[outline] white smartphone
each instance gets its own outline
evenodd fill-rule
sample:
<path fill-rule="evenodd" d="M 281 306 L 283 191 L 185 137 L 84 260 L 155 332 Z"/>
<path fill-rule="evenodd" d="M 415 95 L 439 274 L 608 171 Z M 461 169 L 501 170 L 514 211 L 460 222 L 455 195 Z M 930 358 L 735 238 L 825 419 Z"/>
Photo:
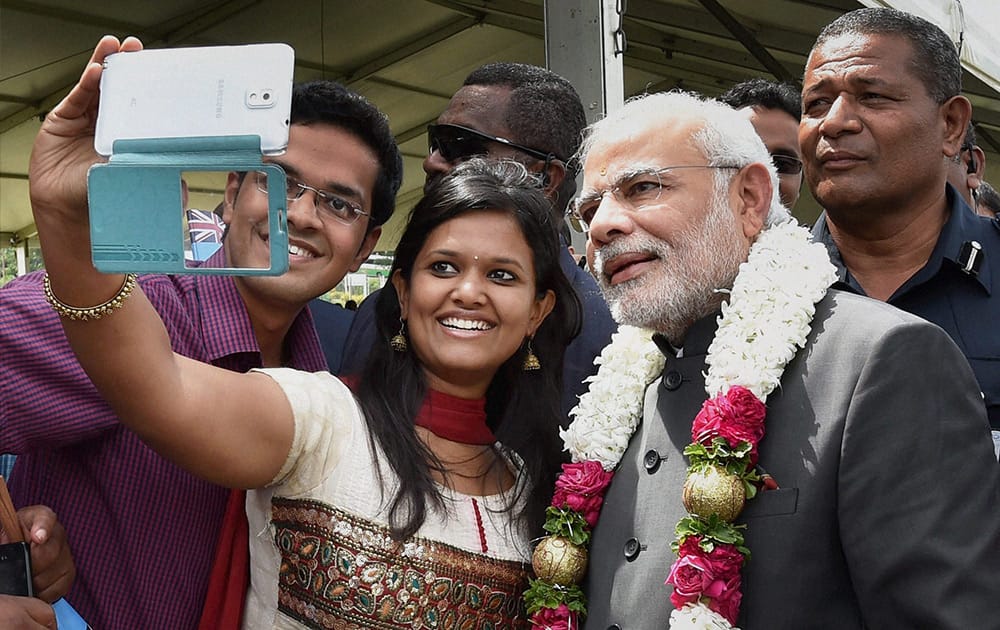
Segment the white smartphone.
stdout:
<path fill-rule="evenodd" d="M 262 152 L 267 155 L 281 154 L 287 146 L 294 66 L 294 50 L 286 44 L 255 44 L 251 45 L 156 49 L 112 54 L 105 59 L 101 82 L 100 102 L 95 138 L 95 150 L 106 157 L 112 154 L 114 140 L 249 135 L 260 135 Z"/>

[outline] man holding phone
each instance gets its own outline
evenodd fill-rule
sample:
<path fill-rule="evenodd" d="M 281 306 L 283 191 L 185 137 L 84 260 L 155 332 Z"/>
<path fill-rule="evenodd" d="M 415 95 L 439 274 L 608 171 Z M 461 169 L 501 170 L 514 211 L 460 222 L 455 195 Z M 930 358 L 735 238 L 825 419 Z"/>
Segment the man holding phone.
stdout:
<path fill-rule="evenodd" d="M 15 279 L 0 292 L 0 444 L 19 455 L 11 478 L 11 492 L 18 503 L 45 502 L 61 516 L 76 554 L 78 576 L 68 599 L 96 629 L 169 628 L 179 630 L 198 627 L 229 491 L 199 480 L 154 453 L 120 423 L 80 369 L 63 336 L 58 315 L 45 299 L 41 272 Z M 401 181 L 402 162 L 386 117 L 364 98 L 332 82 L 316 82 L 294 86 L 287 152 L 264 159 L 282 166 L 288 176 L 289 272 L 275 277 L 185 276 L 141 275 L 138 282 L 165 322 L 175 351 L 194 359 L 241 372 L 256 367 L 285 366 L 314 371 L 327 368 L 306 303 L 329 290 L 367 258 L 394 208 L 395 195 Z M 228 227 L 220 254 L 230 266 L 257 266 L 269 248 L 266 220 L 267 186 L 252 172 L 228 176 L 223 217 Z M 41 186 L 83 187 L 87 168 L 98 160 L 93 148 L 95 118 L 80 113 L 75 135 L 40 137 L 32 157 Z M 100 41 L 83 76 L 101 72 L 100 60 L 114 52 L 138 51 L 142 44 L 132 37 L 122 42 L 109 36 Z"/>
<path fill-rule="evenodd" d="M 26 629 L 55 627 L 57 616 L 51 604 L 67 593 L 75 575 L 75 566 L 67 541 L 66 531 L 51 510 L 44 506 L 38 505 L 23 508 L 14 514 L 0 478 L 0 502 L 5 502 L 4 516 L 0 518 L 4 525 L 0 533 L 0 547 L 5 551 L 0 556 L 0 628 Z M 7 553 L 14 541 L 24 541 L 29 549 L 31 574 L 27 574 L 28 562 Z M 33 597 L 12 594 L 18 592 L 27 592 L 28 585 L 16 583 L 29 580 Z M 11 533 L 16 527 L 19 531 Z"/>
<path fill-rule="evenodd" d="M 41 629 L 55 627 L 56 617 L 51 605 L 41 600 L 31 597 L 27 597 L 7 595 L 0 595 L 0 624 L 5 628 L 22 628 L 29 629 L 36 628 Z"/>

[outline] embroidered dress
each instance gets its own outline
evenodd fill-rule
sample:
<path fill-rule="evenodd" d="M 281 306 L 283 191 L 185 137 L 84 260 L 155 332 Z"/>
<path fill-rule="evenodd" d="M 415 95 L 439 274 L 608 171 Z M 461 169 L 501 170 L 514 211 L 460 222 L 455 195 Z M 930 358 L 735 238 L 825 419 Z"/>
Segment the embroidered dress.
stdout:
<path fill-rule="evenodd" d="M 529 574 L 530 544 L 526 533 L 516 530 L 503 510 L 506 495 L 472 497 L 442 488 L 448 509 L 446 515 L 429 509 L 426 521 L 414 537 L 402 543 L 391 540 L 387 523 L 388 504 L 398 479 L 385 462 L 381 468 L 386 490 L 381 492 L 364 419 L 350 391 L 340 380 L 327 373 L 308 374 L 290 369 L 263 370 L 279 383 L 291 403 L 295 419 L 295 435 L 286 463 L 268 488 L 248 493 L 252 582 L 244 618 L 244 628 L 334 628 L 338 629 L 465 628 L 480 630 L 528 627 L 521 599 Z M 380 450 L 375 456 L 386 462 Z"/>

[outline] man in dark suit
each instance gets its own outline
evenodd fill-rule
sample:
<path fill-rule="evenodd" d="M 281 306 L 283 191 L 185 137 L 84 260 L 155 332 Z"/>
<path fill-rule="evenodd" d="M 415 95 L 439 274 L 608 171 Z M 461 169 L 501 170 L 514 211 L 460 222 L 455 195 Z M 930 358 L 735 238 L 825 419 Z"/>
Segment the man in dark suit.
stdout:
<path fill-rule="evenodd" d="M 318 298 L 311 301 L 308 306 L 327 362 L 329 371 L 335 374 L 340 372 L 342 361 L 342 350 L 346 341 L 354 317 L 355 311 Z"/>
<path fill-rule="evenodd" d="M 722 104 L 685 94 L 654 94 L 632 102 L 593 126 L 584 146 L 584 184 L 574 209 L 589 228 L 588 254 L 616 321 L 654 331 L 666 365 L 644 392 L 638 426 L 618 464 L 592 537 L 586 591 L 590 602 L 586 629 L 659 629 L 698 606 L 723 629 L 733 622 L 743 629 L 1000 628 L 995 611 L 1000 594 L 1000 478 L 989 441 L 989 427 L 973 374 L 958 348 L 940 328 L 883 303 L 827 288 L 835 273 L 819 244 L 810 244 L 805 229 L 792 225 L 775 192 L 777 180 L 767 152 L 747 118 Z M 692 423 L 720 376 L 729 385 L 775 380 L 766 401 L 765 434 L 759 445 L 759 491 L 733 518 L 751 553 L 733 582 L 716 583 L 688 599 L 663 584 L 676 558 L 674 524 L 705 507 L 681 499 L 691 459 Z M 736 351 L 777 331 L 781 343 L 801 335 L 788 349 L 771 338 L 756 355 Z M 746 316 L 740 337 L 716 331 L 737 319 L 736 310 Z M 671 574 L 671 583 L 691 588 L 691 565 Z M 722 545 L 706 533 L 723 531 L 714 526 L 702 530 L 703 548 Z M 815 299 L 788 298 L 809 285 L 817 290 Z M 782 269 L 791 276 L 774 283 L 769 269 Z M 771 241 L 784 232 L 796 233 L 796 239 Z M 715 371 L 725 361 L 736 368 L 730 373 Z"/>
<path fill-rule="evenodd" d="M 936 26 L 916 16 L 884 7 L 849 11 L 822 30 L 808 58 L 803 79 L 803 114 L 799 134 L 807 182 L 815 198 L 825 210 L 812 230 L 817 241 L 824 242 L 839 273 L 838 288 L 879 299 L 941 326 L 960 347 L 976 375 L 996 439 L 1000 442 L 1000 333 L 995 324 L 1000 315 L 1000 303 L 993 280 L 1000 276 L 1000 231 L 997 223 L 976 215 L 970 204 L 969 185 L 978 185 L 982 159 L 969 135 L 971 104 L 961 93 L 961 68 L 958 53 L 949 36 Z M 954 170 L 958 170 L 958 189 L 947 183 Z"/>
<path fill-rule="evenodd" d="M 468 158 L 484 155 L 521 161 L 539 176 L 540 184 L 553 202 L 553 219 L 567 239 L 568 233 L 563 217 L 567 205 L 575 191 L 577 169 L 573 160 L 586 119 L 579 96 L 567 80 L 543 68 L 519 63 L 491 63 L 474 70 L 452 98 L 447 108 L 429 128 L 429 153 L 423 164 L 428 184 Z M 563 409 L 566 415 L 586 389 L 585 378 L 596 371 L 593 361 L 607 343 L 616 327 L 592 276 L 578 267 L 568 249 L 564 248 L 560 263 L 580 299 L 584 315 L 581 333 L 567 348 L 563 373 Z M 359 371 L 375 338 L 374 313 L 376 298 L 374 294 L 360 304 L 345 345 L 341 372 L 347 374 Z"/>

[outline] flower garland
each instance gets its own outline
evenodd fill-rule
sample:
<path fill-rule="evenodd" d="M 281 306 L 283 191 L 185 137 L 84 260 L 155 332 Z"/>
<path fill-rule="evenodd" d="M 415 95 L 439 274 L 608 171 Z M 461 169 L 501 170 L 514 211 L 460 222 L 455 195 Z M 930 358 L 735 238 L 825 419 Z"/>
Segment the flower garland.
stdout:
<path fill-rule="evenodd" d="M 747 499 L 754 498 L 760 479 L 755 472 L 758 444 L 764 435 L 765 397 L 779 385 L 785 366 L 805 344 L 816 306 L 837 277 L 823 245 L 812 243 L 808 230 L 788 221 L 762 231 L 741 266 L 706 358 L 706 402 L 692 423 L 692 443 L 683 451 L 689 459 L 688 477 L 682 493 L 688 515 L 678 523 L 673 548 L 679 557 L 669 569 L 666 583 L 673 586 L 670 628 L 726 630 L 734 627 L 742 594 L 740 570 L 748 555 L 739 526 L 733 524 Z M 623 325 L 595 362 L 600 368 L 572 413 L 574 421 L 561 435 L 572 458 L 556 481 L 553 499 L 544 528 L 550 533 L 536 548 L 532 561 L 537 576 L 524 595 L 532 625 L 548 630 L 574 630 L 580 627 L 579 616 L 586 616 L 586 601 L 579 584 L 586 570 L 587 546 L 612 476 L 640 420 L 646 387 L 661 373 L 666 359 L 652 341 L 650 331 Z"/>

